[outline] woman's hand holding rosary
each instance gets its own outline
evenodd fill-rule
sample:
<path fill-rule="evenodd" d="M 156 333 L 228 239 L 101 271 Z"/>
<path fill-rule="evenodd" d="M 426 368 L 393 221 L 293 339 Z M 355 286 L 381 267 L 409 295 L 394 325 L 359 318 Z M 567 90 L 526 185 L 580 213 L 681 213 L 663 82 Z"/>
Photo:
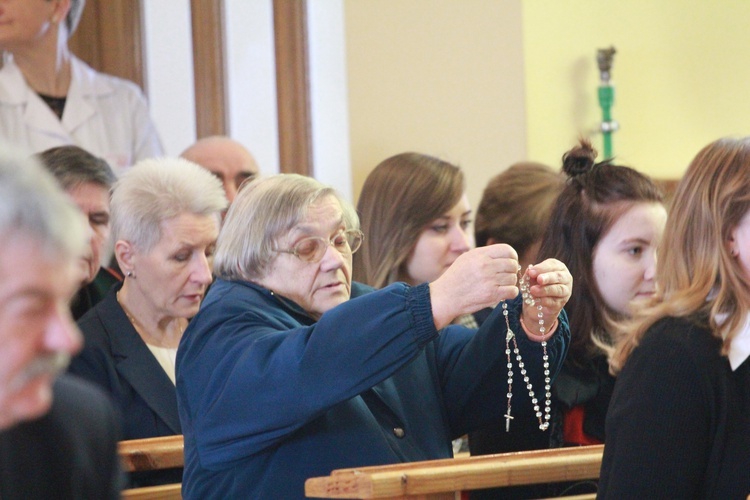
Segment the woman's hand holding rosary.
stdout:
<path fill-rule="evenodd" d="M 557 317 L 569 298 L 572 290 L 572 277 L 564 264 L 554 259 L 549 259 L 539 264 L 530 267 L 522 273 L 519 267 L 519 286 L 523 299 L 523 311 L 520 322 L 526 336 L 531 340 L 541 343 L 544 374 L 544 407 L 543 412 L 526 370 L 516 339 L 509 322 L 507 303 L 503 301 L 502 306 L 507 329 L 505 354 L 507 358 L 508 380 L 506 423 L 506 432 L 510 431 L 510 422 L 514 418 L 511 413 L 513 392 L 513 360 L 518 363 L 519 370 L 528 391 L 541 431 L 548 430 L 551 415 L 551 382 L 547 349 L 547 340 L 557 328 Z"/>

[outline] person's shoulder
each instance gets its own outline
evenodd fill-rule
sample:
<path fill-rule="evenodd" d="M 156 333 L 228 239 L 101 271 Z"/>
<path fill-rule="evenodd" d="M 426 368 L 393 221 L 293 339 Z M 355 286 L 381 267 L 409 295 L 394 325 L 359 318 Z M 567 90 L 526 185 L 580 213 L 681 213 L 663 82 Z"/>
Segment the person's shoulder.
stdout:
<path fill-rule="evenodd" d="M 85 313 L 77 322 L 78 327 L 87 339 L 91 338 L 104 337 L 107 335 L 107 329 L 105 325 L 114 322 L 118 306 L 116 295 L 119 286 L 113 286 L 107 293 L 104 298 Z"/>
<path fill-rule="evenodd" d="M 119 422 L 115 408 L 107 395 L 92 384 L 67 374 L 61 374 L 54 383 L 52 406 L 46 414 L 37 419 L 20 423 L 9 431 L 6 436 L 12 446 L 11 455 L 17 459 L 17 469 L 10 474 L 28 482 L 32 485 L 17 484 L 23 497 L 36 496 L 47 498 L 118 498 L 122 484 L 117 454 L 117 444 L 120 437 Z"/>
<path fill-rule="evenodd" d="M 703 315 L 694 315 L 686 317 L 672 317 L 662 318 L 651 326 L 645 333 L 639 345 L 633 352 L 631 357 L 662 366 L 671 366 L 687 363 L 695 369 L 713 371 L 721 362 L 721 339 L 714 335 L 708 324 L 707 318 Z"/>
<path fill-rule="evenodd" d="M 96 93 L 94 94 L 113 92 L 120 94 L 124 94 L 139 99 L 145 99 L 143 91 L 137 84 L 129 80 L 95 70 L 83 61 L 75 57 L 71 59 L 73 78 L 78 80 L 81 86 L 84 90 L 84 94 L 89 93 Z"/>
<path fill-rule="evenodd" d="M 194 330 L 196 325 L 213 329 L 217 322 L 223 323 L 229 317 L 236 319 L 246 318 L 250 315 L 266 316 L 274 313 L 277 308 L 273 307 L 276 303 L 276 299 L 271 291 L 267 290 L 260 286 L 247 281 L 237 280 L 226 280 L 217 278 L 212 284 L 202 303 L 199 311 L 190 322 L 189 330 Z"/>
<path fill-rule="evenodd" d="M 100 388 L 94 384 L 82 379 L 75 375 L 65 373 L 60 375 L 53 386 L 53 403 L 50 411 L 46 418 L 53 423 L 54 427 L 64 432 L 75 443 L 81 446 L 90 446 L 94 449 L 100 449 L 101 445 L 96 442 L 100 440 L 118 441 L 120 432 L 118 425 L 117 412 L 109 396 Z"/>
<path fill-rule="evenodd" d="M 375 288 L 360 282 L 353 281 L 351 287 L 351 298 L 355 298 L 369 293 L 375 290 Z"/>
<path fill-rule="evenodd" d="M 707 318 L 703 315 L 693 315 L 685 317 L 668 317 L 662 318 L 656 322 L 645 332 L 641 345 L 646 345 L 661 348 L 672 345 L 679 345 L 686 349 L 705 352 L 707 348 L 720 347 L 721 341 L 711 333 Z"/>
<path fill-rule="evenodd" d="M 53 389 L 53 404 L 52 411 L 64 416 L 73 415 L 84 420 L 88 420 L 96 426 L 108 420 L 107 416 L 115 414 L 115 410 L 107 394 L 101 389 L 95 385 L 74 375 L 66 374 L 61 374 L 55 382 Z M 81 410 L 86 407 L 86 411 Z"/>
<path fill-rule="evenodd" d="M 250 300 L 261 294 L 264 289 L 256 284 L 247 281 L 233 280 L 228 280 L 217 278 L 211 285 L 203 301 L 202 308 L 217 305 L 228 306 L 239 303 L 245 303 Z"/>

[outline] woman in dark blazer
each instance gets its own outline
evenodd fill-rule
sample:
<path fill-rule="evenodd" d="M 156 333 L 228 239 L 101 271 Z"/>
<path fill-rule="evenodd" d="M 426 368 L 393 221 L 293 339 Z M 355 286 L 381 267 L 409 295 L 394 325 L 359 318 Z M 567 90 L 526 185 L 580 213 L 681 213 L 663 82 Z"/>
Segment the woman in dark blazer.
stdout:
<path fill-rule="evenodd" d="M 213 250 L 219 229 L 221 214 L 227 203 L 221 183 L 208 171 L 186 160 L 163 158 L 143 161 L 122 176 L 113 189 L 111 207 L 115 256 L 125 276 L 124 282 L 114 287 L 102 301 L 78 322 L 86 340 L 84 349 L 71 363 L 70 371 L 102 386 L 112 397 L 122 416 L 123 440 L 181 434 L 175 391 L 175 362 L 177 346 L 190 318 L 197 313 L 201 301 L 212 279 L 211 270 Z M 131 486 L 137 486 L 181 482 L 180 469 L 131 476 Z"/>

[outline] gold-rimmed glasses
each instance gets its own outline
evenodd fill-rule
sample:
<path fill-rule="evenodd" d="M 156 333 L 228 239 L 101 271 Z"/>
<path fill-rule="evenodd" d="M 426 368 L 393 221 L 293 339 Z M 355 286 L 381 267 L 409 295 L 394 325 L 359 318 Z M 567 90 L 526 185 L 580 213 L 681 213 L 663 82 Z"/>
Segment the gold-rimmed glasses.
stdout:
<path fill-rule="evenodd" d="M 329 245 L 334 247 L 337 251 L 343 255 L 350 255 L 356 252 L 360 248 L 364 238 L 362 231 L 356 230 L 348 230 L 344 231 L 340 231 L 330 238 L 316 237 L 307 237 L 300 240 L 291 249 L 275 249 L 275 251 L 294 255 L 304 262 L 315 263 L 319 262 L 324 256 Z"/>

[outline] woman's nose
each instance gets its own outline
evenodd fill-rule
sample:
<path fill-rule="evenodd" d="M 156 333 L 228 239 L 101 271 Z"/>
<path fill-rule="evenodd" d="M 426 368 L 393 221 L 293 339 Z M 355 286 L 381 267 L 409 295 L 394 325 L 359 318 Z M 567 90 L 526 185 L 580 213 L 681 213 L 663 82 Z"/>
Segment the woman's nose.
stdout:
<path fill-rule="evenodd" d="M 459 226 L 455 226 L 451 232 L 451 250 L 457 252 L 464 253 L 471 249 L 472 245 L 472 239 L 470 235 L 462 228 Z"/>
<path fill-rule="evenodd" d="M 213 281 L 212 268 L 212 264 L 211 260 L 208 256 L 202 255 L 200 258 L 196 259 L 192 275 L 193 280 L 203 285 L 208 285 Z"/>
<path fill-rule="evenodd" d="M 326 271 L 333 270 L 337 269 L 341 267 L 345 264 L 345 256 L 338 250 L 334 246 L 329 244 L 327 247 L 324 255 L 320 262 L 321 270 Z"/>

